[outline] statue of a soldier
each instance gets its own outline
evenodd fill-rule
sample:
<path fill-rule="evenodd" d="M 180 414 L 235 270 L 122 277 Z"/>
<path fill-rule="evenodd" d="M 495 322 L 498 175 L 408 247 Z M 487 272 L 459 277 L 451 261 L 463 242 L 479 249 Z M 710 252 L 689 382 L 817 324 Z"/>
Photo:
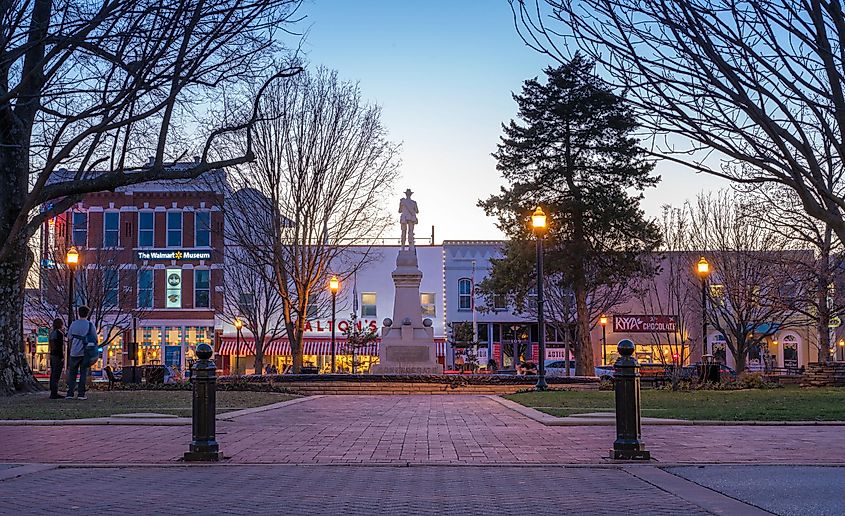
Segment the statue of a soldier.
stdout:
<path fill-rule="evenodd" d="M 406 247 L 406 242 L 410 250 L 415 250 L 414 225 L 418 223 L 417 215 L 418 209 L 416 201 L 411 199 L 412 191 L 408 188 L 405 192 L 406 197 L 400 200 L 399 208 L 401 231 L 401 244 L 403 251 Z"/>

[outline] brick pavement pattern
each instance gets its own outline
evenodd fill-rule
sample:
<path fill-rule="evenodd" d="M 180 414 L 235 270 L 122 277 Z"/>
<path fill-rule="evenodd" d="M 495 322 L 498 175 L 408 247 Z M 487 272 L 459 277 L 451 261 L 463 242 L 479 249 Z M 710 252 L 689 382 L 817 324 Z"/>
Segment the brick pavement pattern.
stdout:
<path fill-rule="evenodd" d="M 617 469 L 547 467 L 535 468 L 505 467 L 425 467 L 263 466 L 214 466 L 210 467 L 86 468 L 55 469 L 0 482 L 0 514 L 55 514 L 58 509 L 66 513 L 99 514 L 350 514 L 476 514 L 483 515 L 588 513 L 601 515 L 638 514 L 667 515 L 682 514 L 692 516 L 709 514 L 701 508 Z"/>
<path fill-rule="evenodd" d="M 293 405 L 218 422 L 218 440 L 229 463 L 266 464 L 556 464 L 605 462 L 616 432 L 612 426 L 547 427 L 482 396 L 396 396 L 328 396 Z M 842 462 L 845 455 L 845 436 L 840 427 L 806 426 L 644 426 L 643 438 L 653 457 L 660 462 L 813 463 Z M 163 463 L 179 461 L 190 440 L 190 427 L 110 426 L 0 426 L 0 462 L 85 463 Z"/>

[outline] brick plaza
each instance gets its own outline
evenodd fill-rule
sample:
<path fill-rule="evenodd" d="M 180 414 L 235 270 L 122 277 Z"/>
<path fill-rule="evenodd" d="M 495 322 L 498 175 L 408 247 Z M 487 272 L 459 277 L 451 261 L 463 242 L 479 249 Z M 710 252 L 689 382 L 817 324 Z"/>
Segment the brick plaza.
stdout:
<path fill-rule="evenodd" d="M 604 464 L 615 435 L 613 426 L 545 426 L 483 396 L 373 396 L 320 396 L 293 405 L 218 422 L 218 441 L 228 464 L 392 464 L 496 465 L 515 464 Z M 842 462 L 845 452 L 845 438 L 839 426 L 643 426 L 643 438 L 658 463 L 720 463 L 825 464 Z M 190 440 L 190 426 L 100 426 L 66 425 L 58 426 L 0 426 L 0 463 L 159 464 L 177 464 Z"/>

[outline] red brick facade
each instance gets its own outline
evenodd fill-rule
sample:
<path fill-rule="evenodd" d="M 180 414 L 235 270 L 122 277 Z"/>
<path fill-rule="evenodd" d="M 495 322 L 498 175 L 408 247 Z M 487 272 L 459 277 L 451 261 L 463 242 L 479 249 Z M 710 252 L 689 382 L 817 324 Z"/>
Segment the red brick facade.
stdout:
<path fill-rule="evenodd" d="M 197 343 L 213 341 L 217 313 L 221 313 L 223 302 L 223 194 L 197 182 L 187 187 L 183 184 L 175 185 L 171 191 L 166 185 L 143 185 L 131 189 L 90 194 L 68 211 L 45 225 L 42 253 L 47 263 L 64 261 L 66 250 L 75 243 L 80 255 L 80 264 L 89 276 L 106 267 L 119 269 L 119 306 L 111 311 L 124 313 L 120 323 L 114 322 L 124 333 L 119 339 L 121 351 L 114 344 L 104 354 L 105 359 L 117 366 L 132 362 L 127 350 L 132 337 L 133 317 L 137 330 L 135 338 L 141 349 L 137 360 L 141 363 L 166 363 L 184 368 Z M 139 217 L 144 211 L 154 214 L 153 246 L 142 246 L 139 237 Z M 170 253 L 179 251 L 211 253 L 209 259 L 184 259 L 176 252 L 173 259 L 145 259 L 138 255 L 139 251 Z M 152 307 L 147 307 L 139 295 L 139 270 L 153 270 Z M 195 247 L 198 225 L 196 219 L 199 212 L 208 213 L 210 224 L 210 246 Z M 104 247 L 105 213 L 118 213 L 117 246 Z M 168 227 L 168 214 L 181 214 L 181 245 L 168 245 L 168 231 L 174 236 L 180 233 Z M 208 271 L 207 306 L 203 306 L 206 292 L 196 293 L 195 274 L 204 274 L 197 271 Z M 74 242 L 73 213 L 87 214 L 87 224 L 75 228 L 78 242 Z M 181 285 L 176 288 L 168 287 L 168 274 L 181 275 Z M 108 253 L 107 265 L 102 257 Z M 168 293 L 174 298 L 168 304 Z"/>

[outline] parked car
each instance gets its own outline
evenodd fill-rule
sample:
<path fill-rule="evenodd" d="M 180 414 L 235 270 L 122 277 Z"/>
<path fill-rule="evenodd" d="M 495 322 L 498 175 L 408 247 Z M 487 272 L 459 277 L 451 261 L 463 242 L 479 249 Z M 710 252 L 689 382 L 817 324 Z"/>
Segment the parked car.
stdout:
<path fill-rule="evenodd" d="M 601 366 L 595 366 L 595 375 L 603 381 L 610 380 L 614 377 L 615 371 L 613 365 L 605 365 Z"/>
<path fill-rule="evenodd" d="M 562 377 L 566 376 L 566 371 L 567 365 L 565 360 L 545 360 L 546 376 L 558 377 Z M 594 371 L 594 375 L 602 379 L 608 379 L 613 377 L 613 366 L 597 366 Z M 575 360 L 568 360 L 569 376 L 575 376 Z"/>
<path fill-rule="evenodd" d="M 554 377 L 562 377 L 567 376 L 566 369 L 567 365 L 565 360 L 545 360 L 545 371 L 547 376 Z M 575 360 L 568 360 L 569 376 L 575 376 Z"/>

